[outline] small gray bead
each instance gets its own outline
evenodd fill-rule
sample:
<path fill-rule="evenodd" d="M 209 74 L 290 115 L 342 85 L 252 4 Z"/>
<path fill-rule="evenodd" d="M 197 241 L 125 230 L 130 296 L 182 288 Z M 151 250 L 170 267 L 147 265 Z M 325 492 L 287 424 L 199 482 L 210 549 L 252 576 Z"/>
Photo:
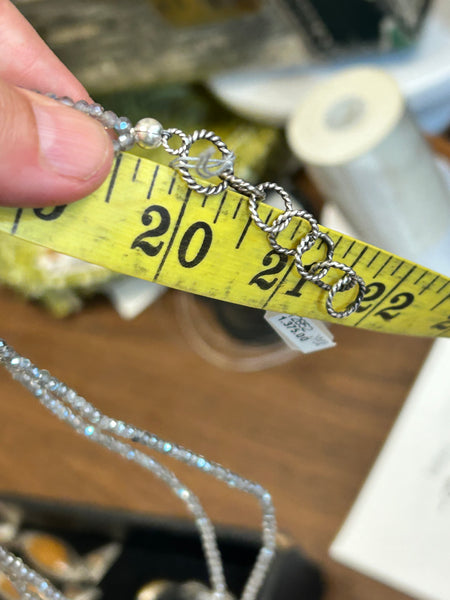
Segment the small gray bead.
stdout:
<path fill-rule="evenodd" d="M 116 114 L 114 112 L 110 111 L 105 111 L 99 119 L 102 124 L 107 128 L 114 128 L 117 122 L 118 118 Z"/>
<path fill-rule="evenodd" d="M 89 105 L 87 101 L 83 100 L 78 100 L 72 107 L 84 113 L 88 113 L 89 111 Z"/>
<path fill-rule="evenodd" d="M 132 124 L 130 120 L 126 117 L 122 116 L 123 117 L 119 117 L 115 125 L 115 129 L 118 134 L 126 133 L 130 131 L 132 127 Z"/>
<path fill-rule="evenodd" d="M 135 137 L 138 145 L 144 148 L 151 149 L 159 147 L 162 141 L 163 126 L 156 120 L 150 117 L 139 120 L 134 129 L 135 133 Z"/>
<path fill-rule="evenodd" d="M 59 101 L 61 104 L 72 107 L 74 106 L 74 101 L 69 97 L 65 96 L 61 98 L 60 97 Z"/>
<path fill-rule="evenodd" d="M 135 145 L 135 140 L 134 135 L 130 132 L 126 132 L 121 134 L 117 138 L 120 145 L 121 149 L 125 150 L 130 148 Z"/>
<path fill-rule="evenodd" d="M 118 140 L 116 139 L 112 141 L 114 153 L 117 155 L 122 149 L 120 144 Z"/>
<path fill-rule="evenodd" d="M 95 118 L 100 118 L 103 114 L 104 110 L 102 106 L 98 103 L 94 103 L 89 106 L 89 115 Z"/>

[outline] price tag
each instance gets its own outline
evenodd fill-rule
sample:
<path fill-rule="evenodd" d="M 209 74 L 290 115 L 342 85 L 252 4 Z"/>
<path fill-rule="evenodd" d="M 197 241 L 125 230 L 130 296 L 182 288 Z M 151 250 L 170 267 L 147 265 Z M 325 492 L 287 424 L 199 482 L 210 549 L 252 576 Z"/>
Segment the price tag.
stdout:
<path fill-rule="evenodd" d="M 307 354 L 336 346 L 333 336 L 325 324 L 317 320 L 288 314 L 266 311 L 265 316 L 266 320 L 291 349 Z"/>

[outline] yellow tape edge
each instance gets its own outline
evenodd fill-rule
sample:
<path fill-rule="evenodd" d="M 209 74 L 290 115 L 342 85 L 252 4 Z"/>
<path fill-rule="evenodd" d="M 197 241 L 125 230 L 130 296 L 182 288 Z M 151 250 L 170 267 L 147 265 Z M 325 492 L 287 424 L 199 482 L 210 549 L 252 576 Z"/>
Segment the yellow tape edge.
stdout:
<path fill-rule="evenodd" d="M 253 307 L 295 314 L 349 326 L 385 332 L 434 337 L 450 337 L 449 279 L 404 259 L 343 234 L 321 227 L 335 242 L 334 260 L 350 265 L 367 282 L 368 292 L 359 312 L 340 320 L 332 319 L 325 310 L 326 291 L 309 282 L 301 283 L 290 258 L 285 259 L 272 252 L 265 234 L 249 221 L 246 199 L 234 192 L 207 198 L 188 190 L 184 182 L 169 168 L 129 154 L 122 154 L 116 162 L 108 178 L 98 190 L 86 198 L 64 208 L 56 219 L 48 219 L 58 210 L 51 208 L 41 210 L 0 208 L 0 230 L 57 251 L 119 272 L 190 292 Z M 279 243 L 293 248 L 308 230 L 307 223 L 296 217 L 279 238 Z M 271 220 L 282 212 L 261 203 L 260 215 Z M 306 263 L 324 259 L 325 250 L 310 250 Z M 352 298 L 352 292 L 344 293 L 336 308 L 340 311 Z M 209 245 L 204 257 L 196 263 L 205 245 Z M 147 249 L 153 256 L 143 250 L 147 242 Z"/>

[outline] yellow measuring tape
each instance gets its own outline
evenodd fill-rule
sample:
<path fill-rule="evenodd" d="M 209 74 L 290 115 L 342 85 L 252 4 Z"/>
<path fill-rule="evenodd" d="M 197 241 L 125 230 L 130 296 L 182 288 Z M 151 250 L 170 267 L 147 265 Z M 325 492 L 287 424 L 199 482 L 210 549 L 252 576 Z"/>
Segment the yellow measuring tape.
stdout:
<path fill-rule="evenodd" d="M 244 305 L 303 316 L 371 330 L 420 336 L 450 337 L 450 279 L 351 237 L 320 227 L 335 243 L 334 260 L 352 267 L 366 281 L 367 293 L 357 312 L 338 320 L 329 316 L 325 307 L 327 292 L 299 277 L 292 259 L 272 251 L 265 234 L 251 220 L 248 210 L 248 199 L 230 190 L 216 196 L 203 196 L 191 191 L 173 169 L 130 154 L 120 154 L 107 181 L 92 195 L 71 205 L 41 209 L 0 208 L 0 230 L 71 256 L 126 274 L 197 294 Z M 277 239 L 283 246 L 294 247 L 309 230 L 308 222 L 295 217 Z M 303 255 L 306 264 L 325 259 L 326 247 L 319 239 L 314 247 Z M 334 301 L 335 310 L 342 310 L 355 298 L 355 289 L 337 295 Z M 282 212 L 261 203 L 258 213 L 267 224 Z"/>

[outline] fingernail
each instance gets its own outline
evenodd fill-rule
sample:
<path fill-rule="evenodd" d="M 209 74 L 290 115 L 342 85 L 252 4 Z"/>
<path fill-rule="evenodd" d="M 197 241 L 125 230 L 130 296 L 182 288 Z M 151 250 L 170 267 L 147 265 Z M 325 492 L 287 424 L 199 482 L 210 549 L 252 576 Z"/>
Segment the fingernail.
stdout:
<path fill-rule="evenodd" d="M 87 180 L 94 176 L 103 166 L 110 152 L 111 141 L 102 126 L 90 117 L 68 107 L 59 106 L 55 103 L 48 103 L 44 102 L 32 102 L 37 124 L 41 155 L 48 166 L 62 176 L 83 180 Z"/>

